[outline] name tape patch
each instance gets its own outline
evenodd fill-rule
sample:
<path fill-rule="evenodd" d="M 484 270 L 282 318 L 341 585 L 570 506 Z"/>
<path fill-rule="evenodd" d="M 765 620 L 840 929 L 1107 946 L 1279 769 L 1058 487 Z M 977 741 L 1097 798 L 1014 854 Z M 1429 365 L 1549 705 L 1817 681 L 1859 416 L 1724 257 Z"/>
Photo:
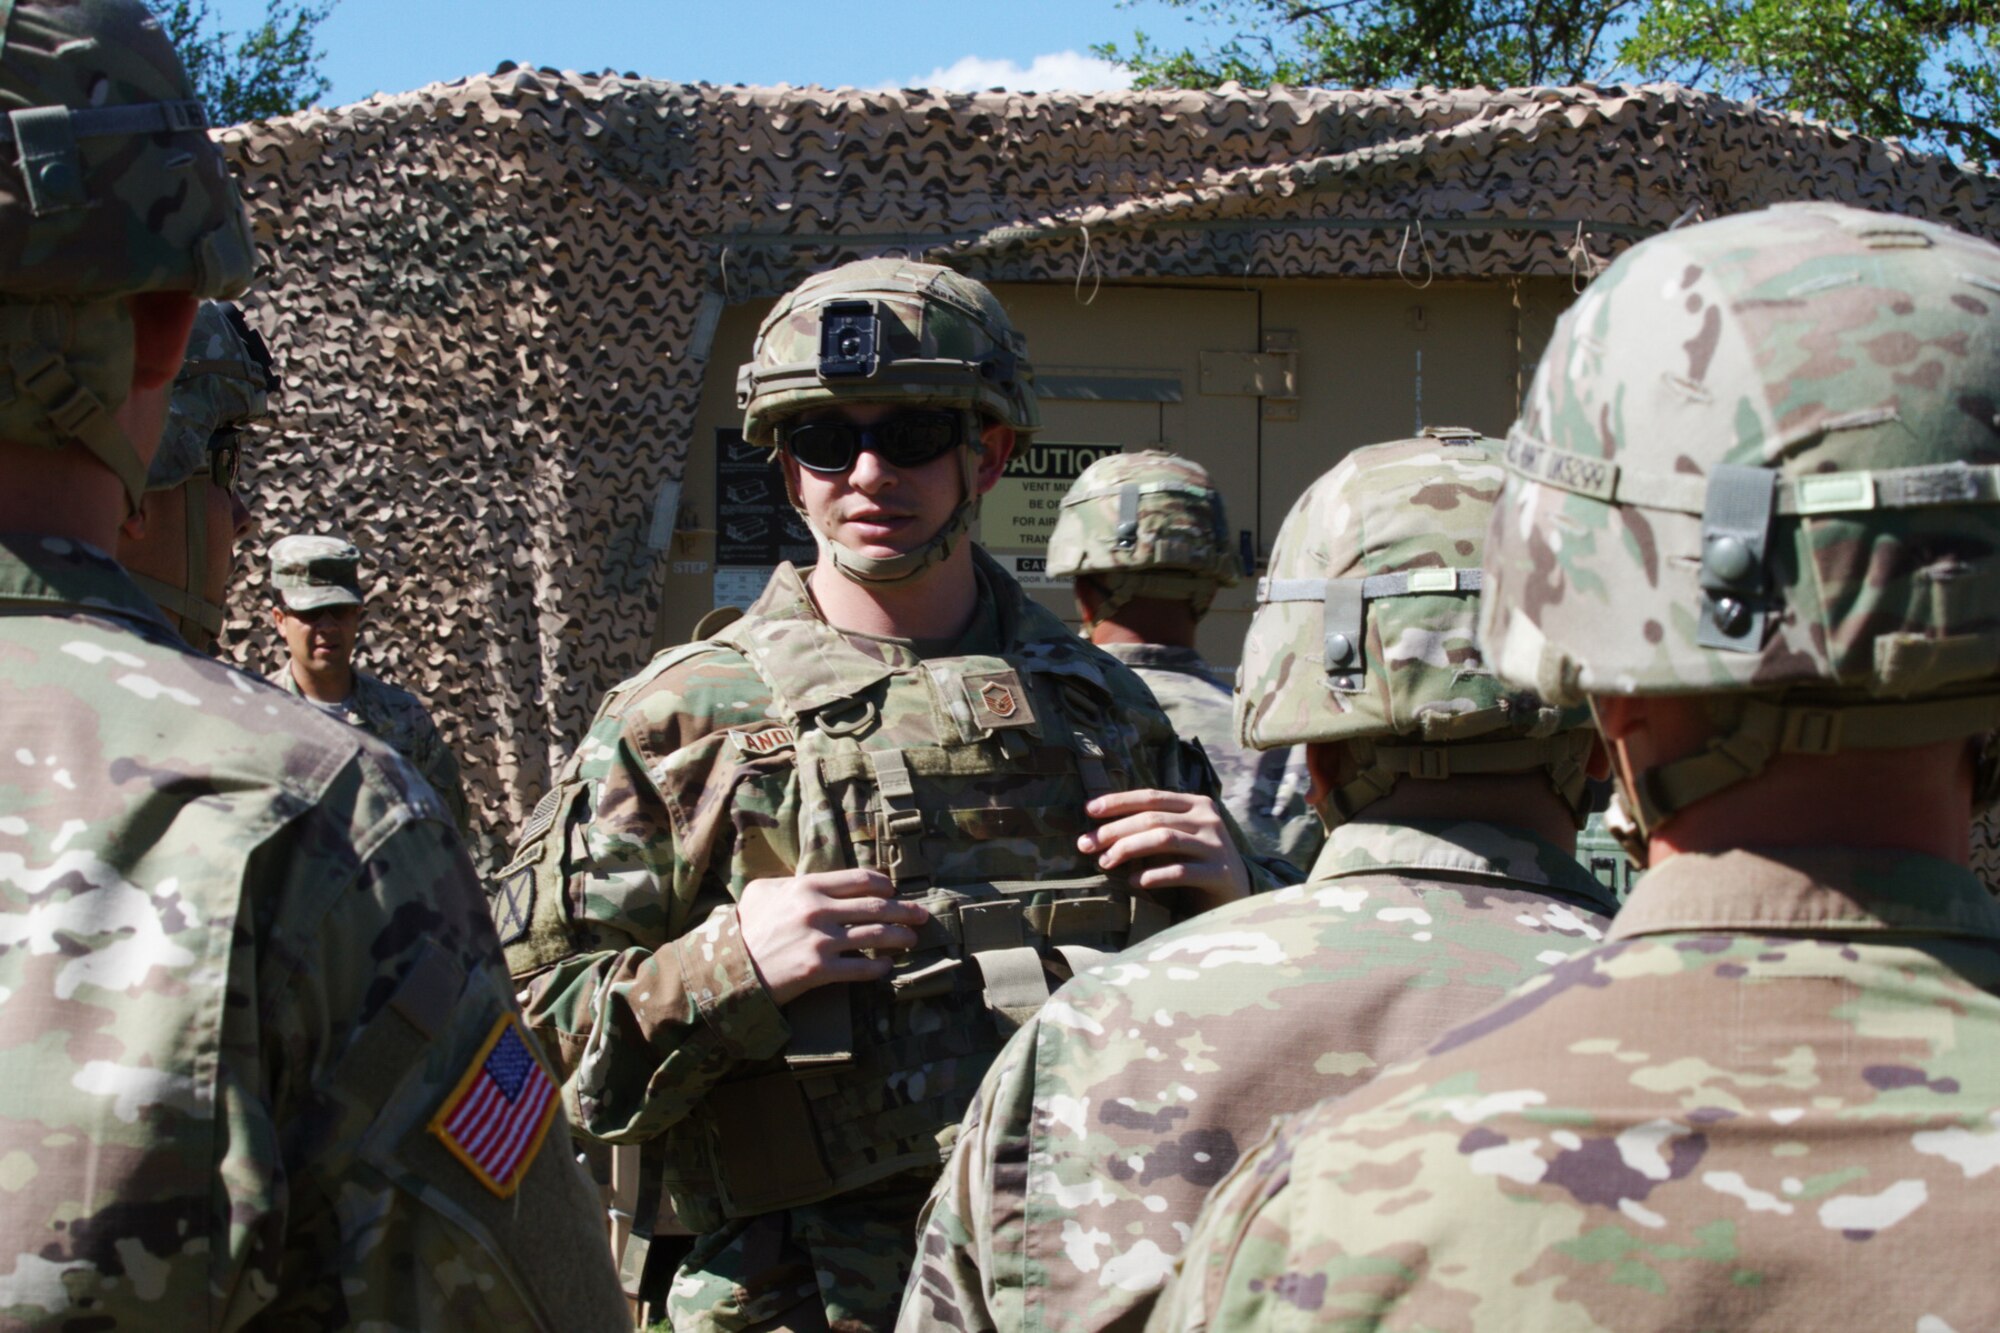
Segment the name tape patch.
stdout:
<path fill-rule="evenodd" d="M 741 752 L 755 756 L 765 756 L 796 745 L 797 741 L 796 729 L 787 725 L 775 725 L 755 731 L 735 731 L 731 733 L 733 741 Z"/>

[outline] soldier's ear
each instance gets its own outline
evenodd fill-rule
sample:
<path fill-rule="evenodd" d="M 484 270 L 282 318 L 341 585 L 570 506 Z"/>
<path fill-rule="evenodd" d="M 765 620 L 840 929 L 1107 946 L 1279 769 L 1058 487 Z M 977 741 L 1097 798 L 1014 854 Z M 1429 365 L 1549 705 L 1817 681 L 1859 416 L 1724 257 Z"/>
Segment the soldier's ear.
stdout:
<path fill-rule="evenodd" d="M 1334 741 L 1317 741 L 1306 744 L 1306 764 L 1311 780 L 1307 801 L 1318 810 L 1323 810 L 1329 797 L 1353 777 L 1354 767 L 1345 744 Z"/>
<path fill-rule="evenodd" d="M 979 494 L 984 494 L 997 484 L 1016 446 L 1017 438 L 1013 429 L 1003 424 L 993 423 L 985 426 L 981 433 L 982 452 L 979 456 L 977 480 Z"/>
<path fill-rule="evenodd" d="M 187 292 L 145 292 L 126 297 L 134 327 L 134 360 L 133 383 L 135 389 L 155 389 L 170 383 L 180 371 L 199 302 Z"/>

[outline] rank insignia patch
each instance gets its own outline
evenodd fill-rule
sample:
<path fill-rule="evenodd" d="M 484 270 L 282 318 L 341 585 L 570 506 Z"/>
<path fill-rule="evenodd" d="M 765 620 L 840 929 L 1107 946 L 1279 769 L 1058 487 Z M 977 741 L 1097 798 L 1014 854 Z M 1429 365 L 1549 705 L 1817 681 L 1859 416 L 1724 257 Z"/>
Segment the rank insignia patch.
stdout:
<path fill-rule="evenodd" d="M 1032 701 L 1018 673 L 1011 669 L 997 671 L 969 673 L 957 678 L 957 688 L 962 691 L 965 706 L 961 710 L 953 700 L 953 712 L 969 712 L 972 732 L 968 739 L 976 739 L 1000 729 L 1033 729 L 1037 726 Z"/>
<path fill-rule="evenodd" d="M 556 1083 L 529 1046 L 515 1014 L 503 1014 L 462 1079 L 432 1119 L 428 1128 L 491 1192 L 504 1199 L 514 1193 L 541 1146 L 556 1112 L 558 1092 Z"/>

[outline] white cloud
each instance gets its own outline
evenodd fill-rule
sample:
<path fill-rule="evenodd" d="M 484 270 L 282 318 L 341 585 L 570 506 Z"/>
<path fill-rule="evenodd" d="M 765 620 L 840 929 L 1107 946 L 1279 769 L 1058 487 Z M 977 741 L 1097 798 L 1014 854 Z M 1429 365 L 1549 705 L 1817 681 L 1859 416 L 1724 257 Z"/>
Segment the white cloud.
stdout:
<path fill-rule="evenodd" d="M 927 87 L 957 92 L 976 92 L 998 87 L 1016 91 L 1069 91 L 1088 92 L 1122 90 L 1131 87 L 1132 75 L 1112 62 L 1072 50 L 1036 55 L 1025 68 L 1010 59 L 989 59 L 968 55 L 912 81 L 912 86 Z"/>

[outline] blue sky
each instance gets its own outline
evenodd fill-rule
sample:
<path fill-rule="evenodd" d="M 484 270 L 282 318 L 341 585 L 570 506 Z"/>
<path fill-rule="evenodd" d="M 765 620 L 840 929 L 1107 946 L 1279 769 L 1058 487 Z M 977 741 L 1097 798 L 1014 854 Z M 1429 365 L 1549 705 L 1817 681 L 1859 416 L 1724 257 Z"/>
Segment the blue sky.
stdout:
<path fill-rule="evenodd" d="M 1154 0 L 1123 6 L 1112 0 L 865 0 L 572 0 L 342 0 L 322 29 L 325 71 L 334 84 L 325 104 L 335 105 L 491 70 L 503 60 L 587 71 L 607 69 L 687 82 L 890 86 L 933 81 L 947 86 L 1112 87 L 1116 77 L 1087 55 L 1092 43 L 1113 39 L 1126 46 L 1136 27 L 1158 40 L 1194 41 L 1207 32 L 1181 11 Z M 210 0 L 223 25 L 237 31 L 263 16 L 264 0 Z"/>

